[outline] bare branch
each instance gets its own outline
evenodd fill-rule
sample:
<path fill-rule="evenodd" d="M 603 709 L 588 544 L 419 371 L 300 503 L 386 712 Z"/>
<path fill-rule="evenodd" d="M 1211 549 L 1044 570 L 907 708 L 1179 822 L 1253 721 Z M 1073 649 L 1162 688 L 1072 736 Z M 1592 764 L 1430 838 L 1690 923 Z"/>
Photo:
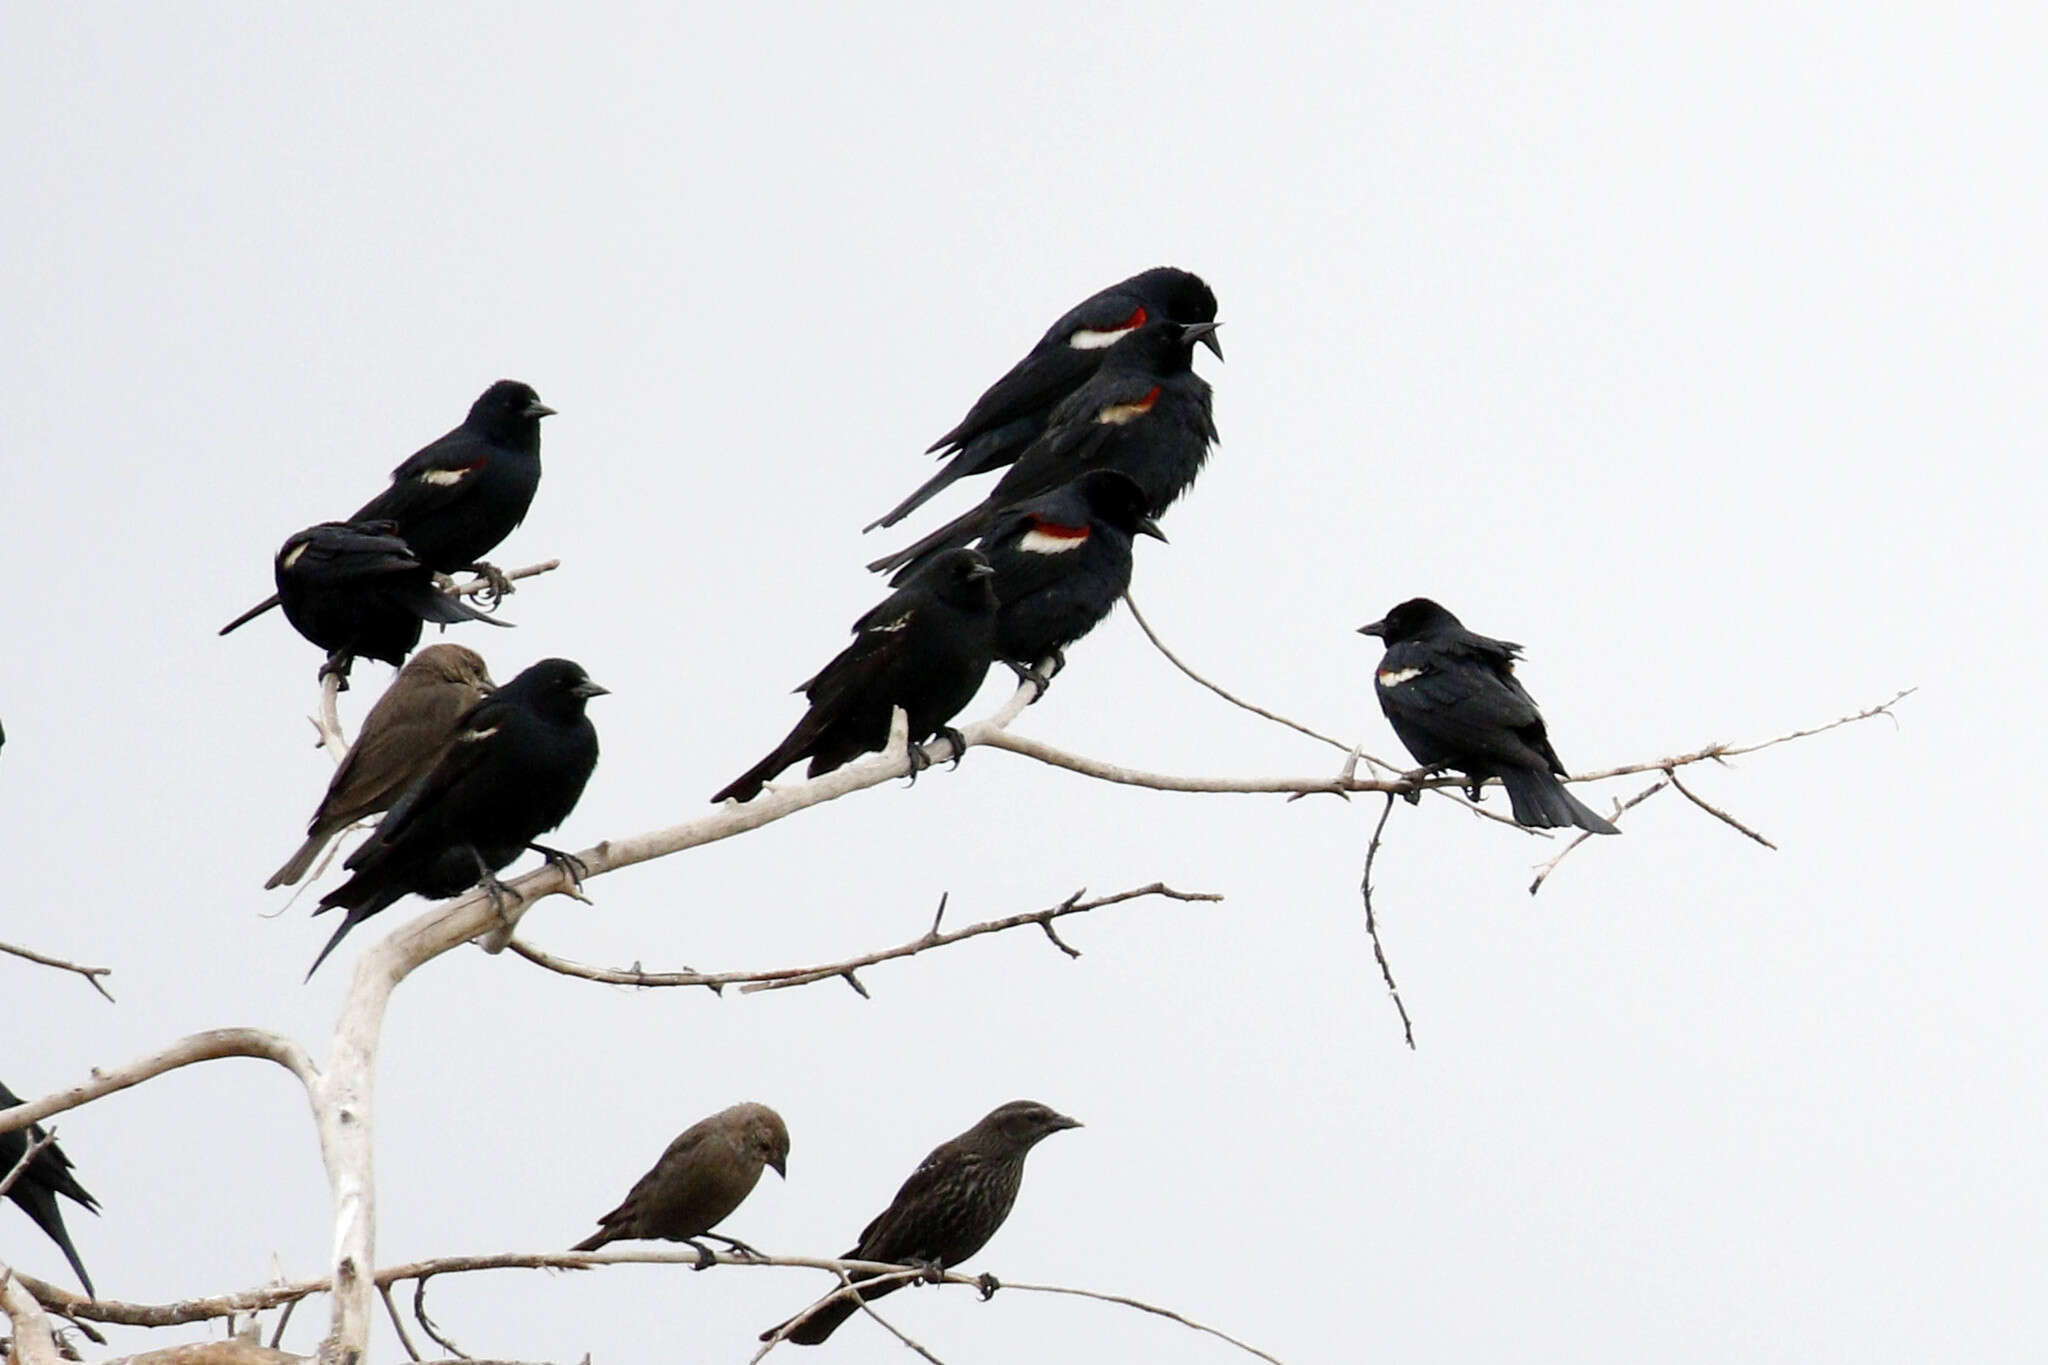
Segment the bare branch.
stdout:
<path fill-rule="evenodd" d="M 474 577 L 445 589 L 453 595 L 460 597 L 488 596 L 492 585 L 489 580 L 481 576 Z M 551 559 L 506 572 L 503 576 L 508 581 L 516 581 L 550 572 L 559 568 L 562 561 L 558 559 Z"/>
<path fill-rule="evenodd" d="M 1567 855 L 1593 837 L 1590 832 L 1581 831 L 1555 856 L 1537 867 L 1537 875 L 1528 888 L 1529 894 L 1535 895 L 1546 880 Z M 1669 783 L 1669 778 L 1657 782 L 1625 801 L 1616 803 L 1608 818 L 1617 825 L 1622 814 L 1665 788 Z"/>
<path fill-rule="evenodd" d="M 61 1365 L 62 1361 L 51 1326 L 26 1280 L 5 1263 L 0 1261 L 0 1306 L 12 1324 L 9 1361 L 16 1365 Z"/>
<path fill-rule="evenodd" d="M 1652 761 L 1623 765 L 1566 778 L 1567 782 L 1588 782 L 1619 776 L 1653 772 L 1668 772 L 1673 768 L 1750 754 L 1880 716 L 1897 721 L 1892 709 L 1901 701 L 1917 692 L 1917 686 L 1900 690 L 1885 701 L 1852 714 L 1839 717 L 1825 723 L 1742 745 L 1712 744 L 1690 753 Z"/>
<path fill-rule="evenodd" d="M 0 952 L 15 956 L 39 964 L 72 972 L 84 976 L 89 984 L 112 1004 L 115 1000 L 98 979 L 111 974 L 112 968 L 86 966 L 42 954 L 30 949 L 6 943 L 0 941 Z"/>
<path fill-rule="evenodd" d="M 1217 1329 L 1196 1321 L 1172 1310 L 1124 1296 L 1076 1288 L 1004 1281 L 1002 1290 L 1082 1297 L 1127 1307 L 1169 1319 L 1198 1332 L 1213 1336 L 1272 1365 L 1285 1365 L 1275 1357 Z"/>
<path fill-rule="evenodd" d="M 1142 631 L 1155 648 L 1177 669 L 1193 681 L 1233 705 L 1348 754 L 1353 753 L 1353 746 L 1238 697 L 1196 672 L 1176 655 L 1152 628 L 1130 593 L 1126 592 L 1123 600 Z M 1398 771 L 1395 767 L 1365 754 L 1367 761 L 1391 771 Z"/>
<path fill-rule="evenodd" d="M 1396 800 L 1394 793 L 1387 793 L 1383 810 L 1376 824 L 1368 846 L 1361 883 L 1361 893 L 1366 919 L 1366 926 L 1376 960 L 1402 1023 L 1405 1041 L 1412 1051 L 1416 1048 L 1412 1024 L 1395 981 L 1379 935 L 1372 897 L 1372 874 L 1374 862 L 1382 840 L 1382 835 Z"/>
<path fill-rule="evenodd" d="M 592 967 L 559 958 L 516 939 L 511 946 L 515 953 L 547 969 L 583 979 L 640 987 L 705 987 L 718 991 L 729 985 L 740 985 L 743 993 L 789 988 L 850 976 L 858 969 L 999 932 L 1031 925 L 1041 926 L 1064 953 L 1077 958 L 1079 953 L 1059 939 L 1052 929 L 1053 920 L 1144 897 L 1157 896 L 1184 902 L 1212 902 L 1224 899 L 1217 893 L 1186 893 L 1158 882 L 1085 902 L 1078 891 L 1056 906 L 979 923 L 942 934 L 935 929 L 903 944 L 826 965 L 747 972 L 705 973 L 690 971 L 655 973 L 636 967 L 624 970 Z"/>
<path fill-rule="evenodd" d="M 404 1350 L 412 1361 L 419 1362 L 422 1358 L 412 1342 L 400 1314 L 392 1300 L 391 1289 L 388 1284 L 379 1284 L 378 1292 L 385 1306 L 390 1320 Z M 446 1343 L 439 1343 L 446 1349 L 454 1350 Z"/>
<path fill-rule="evenodd" d="M 1772 841 L 1742 823 L 1726 812 L 1710 804 L 1686 787 L 1673 769 L 1665 769 L 1666 774 L 1673 787 L 1699 808 L 1714 816 L 1746 836 L 1765 847 L 1776 851 L 1777 847 Z"/>
<path fill-rule="evenodd" d="M 310 1090 L 318 1084 L 321 1075 L 303 1049 L 294 1041 L 260 1030 L 236 1027 L 193 1034 L 158 1052 L 111 1071 L 95 1070 L 88 1082 L 0 1111 L 0 1134 L 18 1129 L 189 1064 L 232 1057 L 248 1057 L 271 1061 L 295 1074 Z"/>

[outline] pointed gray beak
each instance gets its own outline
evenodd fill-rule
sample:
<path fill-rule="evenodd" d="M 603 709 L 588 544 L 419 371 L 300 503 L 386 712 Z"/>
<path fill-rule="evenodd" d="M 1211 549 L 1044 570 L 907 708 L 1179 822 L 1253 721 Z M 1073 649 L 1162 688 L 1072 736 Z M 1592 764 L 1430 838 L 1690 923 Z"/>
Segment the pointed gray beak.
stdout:
<path fill-rule="evenodd" d="M 598 684 L 594 680 L 586 679 L 569 690 L 573 695 L 584 698 L 589 698 L 610 694 L 610 690 Z"/>
<path fill-rule="evenodd" d="M 1386 632 L 1384 619 L 1366 625 L 1359 628 L 1357 633 L 1383 638 Z"/>
<path fill-rule="evenodd" d="M 536 400 L 527 405 L 523 412 L 524 417 L 539 418 L 556 415 L 556 410 Z"/>
<path fill-rule="evenodd" d="M 1136 525 L 1136 532 L 1157 539 L 1163 543 L 1170 543 L 1158 524 L 1152 517 L 1141 517 Z"/>
<path fill-rule="evenodd" d="M 1080 1128 L 1084 1126 L 1080 1121 L 1064 1115 L 1056 1114 L 1051 1122 L 1051 1131 L 1059 1131 L 1067 1129 Z"/>
<path fill-rule="evenodd" d="M 1184 331 L 1184 339 L 1204 345 L 1221 361 L 1224 357 L 1217 331 L 1221 324 L 1216 322 L 1207 322 L 1187 325 Z"/>
<path fill-rule="evenodd" d="M 778 1176 L 787 1180 L 785 1159 L 780 1157 L 771 1155 L 768 1160 L 768 1164 L 774 1169 Z"/>

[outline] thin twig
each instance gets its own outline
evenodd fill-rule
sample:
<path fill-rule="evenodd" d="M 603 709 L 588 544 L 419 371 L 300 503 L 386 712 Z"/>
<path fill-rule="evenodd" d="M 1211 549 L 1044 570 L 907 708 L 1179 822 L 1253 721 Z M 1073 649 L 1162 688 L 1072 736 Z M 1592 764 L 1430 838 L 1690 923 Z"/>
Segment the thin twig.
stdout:
<path fill-rule="evenodd" d="M 1220 1330 L 1189 1318 L 1175 1311 L 1128 1297 L 1083 1289 L 1003 1281 L 1002 1290 L 1040 1293 L 1087 1298 L 1135 1309 L 1171 1320 L 1198 1332 L 1213 1336 L 1272 1365 L 1285 1365 L 1275 1357 Z"/>
<path fill-rule="evenodd" d="M 1212 902 L 1224 899 L 1219 893 L 1183 892 L 1157 882 L 1084 902 L 1080 890 L 1056 906 L 974 924 L 946 933 L 931 931 L 906 943 L 821 966 L 724 973 L 676 972 L 649 972 L 640 968 L 618 969 L 594 967 L 560 958 L 515 938 L 511 950 L 540 967 L 582 979 L 640 987 L 708 987 L 718 991 L 729 985 L 740 985 L 742 994 L 793 987 L 842 978 L 864 993 L 854 971 L 978 937 L 1030 925 L 1039 925 L 1061 951 L 1074 958 L 1081 954 L 1058 937 L 1051 924 L 1057 919 L 1152 895 L 1184 902 Z"/>
<path fill-rule="evenodd" d="M 299 1301 L 295 1299 L 285 1304 L 277 1322 L 269 1344 L 270 1349 L 276 1350 L 280 1348 L 280 1344 L 286 1328 Z"/>
<path fill-rule="evenodd" d="M 1155 648 L 1177 669 L 1193 681 L 1233 705 L 1348 754 L 1352 752 L 1353 746 L 1238 697 L 1196 672 L 1173 652 L 1153 629 L 1131 595 L 1126 591 L 1123 600 L 1142 631 Z M 1367 761 L 1395 770 L 1368 755 Z"/>
<path fill-rule="evenodd" d="M 1678 777 L 1673 769 L 1665 769 L 1666 774 L 1674 788 L 1695 805 L 1766 848 L 1776 851 L 1777 847 L 1773 842 L 1758 832 L 1750 828 L 1724 811 L 1707 802 L 1689 789 Z"/>
<path fill-rule="evenodd" d="M 439 1345 L 453 1356 L 463 1359 L 470 1359 L 469 1355 L 442 1333 L 426 1311 L 424 1297 L 428 1281 L 432 1278 L 432 1274 L 423 1274 L 417 1279 L 413 1303 L 413 1311 L 423 1330 Z"/>
<path fill-rule="evenodd" d="M 48 1129 L 33 1138 L 25 1148 L 21 1156 L 0 1181 L 0 1196 L 5 1196 L 28 1169 L 38 1155 L 55 1144 L 56 1134 L 55 1129 Z"/>
<path fill-rule="evenodd" d="M 1376 960 L 1403 1026 L 1405 1041 L 1412 1051 L 1416 1049 L 1412 1023 L 1401 997 L 1379 935 L 1372 898 L 1372 874 L 1374 862 L 1382 840 L 1382 834 L 1397 798 L 1389 792 L 1368 846 L 1361 883 L 1361 891 L 1368 933 Z"/>
<path fill-rule="evenodd" d="M 1590 831 L 1581 831 L 1552 858 L 1537 867 L 1537 874 L 1527 890 L 1534 896 L 1547 879 L 1567 855 L 1593 837 Z M 1609 817 L 1610 821 L 1618 824 L 1621 815 L 1665 788 L 1669 783 L 1669 778 L 1660 780 L 1623 802 L 1617 802 Z"/>
<path fill-rule="evenodd" d="M 418 1362 L 423 1359 L 413 1345 L 399 1313 L 392 1299 L 390 1286 L 379 1284 L 378 1291 L 402 1346 L 412 1361 Z"/>
<path fill-rule="evenodd" d="M 72 972 L 84 976 L 97 992 L 111 1003 L 115 1000 L 97 978 L 111 974 L 112 969 L 105 967 L 90 967 L 46 955 L 27 948 L 0 942 L 0 953 L 5 953 L 39 964 Z"/>

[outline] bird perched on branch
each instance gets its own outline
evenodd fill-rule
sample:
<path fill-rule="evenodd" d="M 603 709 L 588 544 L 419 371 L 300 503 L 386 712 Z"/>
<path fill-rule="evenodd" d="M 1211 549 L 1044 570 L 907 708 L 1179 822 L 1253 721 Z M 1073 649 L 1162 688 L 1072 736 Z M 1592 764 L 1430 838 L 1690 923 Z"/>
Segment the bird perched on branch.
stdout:
<path fill-rule="evenodd" d="M 445 624 L 474 620 L 509 627 L 435 586 L 433 574 L 387 521 L 358 523 L 322 523 L 292 535 L 279 550 L 273 565 L 278 593 L 287 620 L 302 636 L 329 654 L 320 672 L 323 679 L 330 671 L 346 678 L 355 657 L 361 655 L 398 666 L 418 643 L 424 621 Z"/>
<path fill-rule="evenodd" d="M 1053 490 L 1091 468 L 1110 468 L 1131 477 L 1146 494 L 1148 515 L 1160 516 L 1197 477 L 1217 436 L 1211 410 L 1211 387 L 1191 370 L 1193 346 L 1215 332 L 1215 322 L 1149 321 L 1109 348 L 1098 370 L 1053 409 L 1042 434 L 1023 450 L 982 503 L 909 547 L 868 564 L 874 571 L 896 571 L 896 582 L 944 548 L 965 544 L 979 536 L 1003 508 Z"/>
<path fill-rule="evenodd" d="M 1213 323 L 1217 312 L 1217 300 L 1208 286 L 1195 274 L 1170 267 L 1153 267 L 1096 293 L 1057 320 L 1027 355 L 979 397 L 959 423 L 928 448 L 947 462 L 935 475 L 891 511 L 864 529 L 892 526 L 956 480 L 1009 465 L 1041 435 L 1055 406 L 1095 373 L 1110 350 L 1148 322 Z M 1221 346 L 1211 330 L 1200 338 L 1221 359 Z"/>
<path fill-rule="evenodd" d="M 857 1244 L 840 1259 L 929 1266 L 936 1271 L 958 1264 L 981 1249 L 1007 1219 L 1019 1190 L 1026 1156 L 1039 1141 L 1056 1132 L 1081 1126 L 1079 1122 L 1036 1102 L 1019 1100 L 1001 1105 L 963 1133 L 932 1150 L 900 1188 L 889 1206 L 866 1226 Z M 856 1298 L 848 1295 L 814 1310 L 789 1332 L 787 1340 L 804 1345 L 821 1344 L 859 1306 Z M 873 1300 L 902 1287 L 903 1280 L 873 1286 L 858 1297 Z M 762 1341 L 774 1337 L 798 1319 L 791 1319 L 761 1334 Z M 873 1277 L 856 1274 L 856 1284 Z"/>
<path fill-rule="evenodd" d="M 835 770 L 863 753 L 887 746 L 893 708 L 905 709 L 912 745 L 942 733 L 953 741 L 956 759 L 964 746 L 947 723 L 974 698 L 994 657 L 996 601 L 991 585 L 993 571 L 980 552 L 964 548 L 943 552 L 854 624 L 855 641 L 799 688 L 811 703 L 806 715 L 768 756 L 714 796 L 712 802 L 753 800 L 768 780 L 807 755 L 811 778 Z"/>
<path fill-rule="evenodd" d="M 1166 540 L 1155 521 L 1145 514 L 1146 495 L 1130 478 L 1113 470 L 1090 470 L 1052 492 L 1003 510 L 979 543 L 995 574 L 997 654 L 1025 678 L 1043 685 L 1049 678 L 1036 672 L 1036 665 L 1050 658 L 1055 674 L 1064 664 L 1064 648 L 1084 636 L 1105 618 L 1129 587 L 1133 567 L 1132 536 L 1139 533 Z"/>
<path fill-rule="evenodd" d="M 315 914 L 339 907 L 349 912 L 308 971 L 308 979 L 353 927 L 409 893 L 445 900 L 481 883 L 500 907 L 505 890 L 493 875 L 529 848 L 575 867 L 573 859 L 531 841 L 562 823 L 574 808 L 598 760 L 598 737 L 584 710 L 590 698 L 608 693 L 572 661 L 546 658 L 474 705 L 459 721 L 444 753 L 427 773 L 404 791 L 371 835 L 343 864 L 355 875 L 323 897 Z"/>
<path fill-rule="evenodd" d="M 540 419 L 556 411 L 541 403 L 531 385 L 500 379 L 479 396 L 460 425 L 416 452 L 393 471 L 391 486 L 353 513 L 349 522 L 386 521 L 408 543 L 414 556 L 433 572 L 445 574 L 468 568 L 486 576 L 498 597 L 511 589 L 503 574 L 482 561 L 523 520 L 536 493 L 540 475 Z M 223 636 L 280 603 L 275 595 L 242 614 L 219 631 Z"/>
<path fill-rule="evenodd" d="M 571 1249 L 590 1252 L 616 1240 L 647 1238 L 683 1242 L 699 1251 L 699 1270 L 713 1264 L 709 1249 L 696 1239 L 707 1236 L 746 1254 L 759 1255 L 737 1239 L 711 1233 L 711 1229 L 736 1210 L 756 1186 L 765 1165 L 785 1179 L 790 1140 L 784 1121 L 772 1108 L 756 1103 L 739 1103 L 699 1121 L 672 1141 L 654 1166 L 635 1183 L 622 1203 L 599 1219 L 600 1229 Z"/>
<path fill-rule="evenodd" d="M 458 720 L 494 687 L 484 660 L 472 650 L 452 644 L 437 644 L 420 651 L 404 667 L 365 717 L 356 741 L 336 769 L 299 850 L 265 883 L 266 889 L 298 883 L 334 835 L 359 820 L 388 809 L 410 785 L 431 770 L 453 741 Z"/>
<path fill-rule="evenodd" d="M 60 1194 L 97 1215 L 99 1204 L 72 1175 L 72 1162 L 54 1141 L 36 1154 L 6 1193 L 58 1246 L 91 1299 L 97 1294 L 67 1231 L 57 1199 Z M 46 1136 L 42 1125 L 32 1124 L 26 1128 L 0 1134 L 0 1180 L 13 1170 L 33 1143 Z M 0 1109 L 12 1108 L 24 1102 L 6 1086 L 0 1083 Z"/>
<path fill-rule="evenodd" d="M 1467 776 L 1470 798 L 1477 801 L 1484 780 L 1497 776 L 1507 788 L 1516 823 L 1535 828 L 1574 826 L 1597 834 L 1619 834 L 1615 826 L 1575 798 L 1558 779 L 1567 772 L 1548 740 L 1545 724 L 1533 700 L 1512 673 L 1521 646 L 1468 631 L 1453 614 L 1430 599 L 1416 597 L 1395 607 L 1382 619 L 1360 628 L 1360 633 L 1381 637 L 1388 645 L 1374 676 L 1380 707 L 1404 745 L 1426 769 L 1453 769 Z"/>

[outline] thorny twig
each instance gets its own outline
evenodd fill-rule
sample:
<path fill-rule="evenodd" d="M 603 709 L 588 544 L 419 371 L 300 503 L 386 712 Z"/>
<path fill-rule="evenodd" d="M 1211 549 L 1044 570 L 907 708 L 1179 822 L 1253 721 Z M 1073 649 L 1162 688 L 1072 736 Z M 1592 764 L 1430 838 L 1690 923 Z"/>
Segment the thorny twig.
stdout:
<path fill-rule="evenodd" d="M 1397 794 L 1389 792 L 1368 846 L 1361 883 L 1361 891 L 1368 933 L 1376 960 L 1402 1023 L 1405 1041 L 1412 1051 L 1416 1048 L 1412 1024 L 1395 981 L 1379 935 L 1372 898 L 1372 874 L 1374 861 L 1381 844 L 1383 832 L 1395 804 Z"/>
<path fill-rule="evenodd" d="M 95 990 L 111 1003 L 115 1000 L 97 978 L 111 974 L 112 969 L 105 967 L 89 967 L 43 954 L 27 948 L 0 942 L 0 952 L 15 956 L 39 964 L 72 972 L 83 976 Z"/>
<path fill-rule="evenodd" d="M 648 987 L 706 987 L 718 992 L 728 985 L 740 985 L 742 994 L 795 987 L 833 979 L 846 979 L 855 989 L 866 993 L 854 973 L 859 969 L 989 934 L 1037 924 L 1056 947 L 1072 958 L 1081 954 L 1059 937 L 1052 924 L 1056 919 L 1151 895 L 1186 902 L 1221 901 L 1221 894 L 1203 892 L 1189 893 L 1156 883 L 1083 902 L 1080 890 L 1053 907 L 978 923 L 946 933 L 937 932 L 939 917 L 935 916 L 932 930 L 909 942 L 822 966 L 731 973 L 667 972 L 593 967 L 562 959 L 515 938 L 510 946 L 514 952 L 539 966 L 570 976 L 614 984 Z"/>

